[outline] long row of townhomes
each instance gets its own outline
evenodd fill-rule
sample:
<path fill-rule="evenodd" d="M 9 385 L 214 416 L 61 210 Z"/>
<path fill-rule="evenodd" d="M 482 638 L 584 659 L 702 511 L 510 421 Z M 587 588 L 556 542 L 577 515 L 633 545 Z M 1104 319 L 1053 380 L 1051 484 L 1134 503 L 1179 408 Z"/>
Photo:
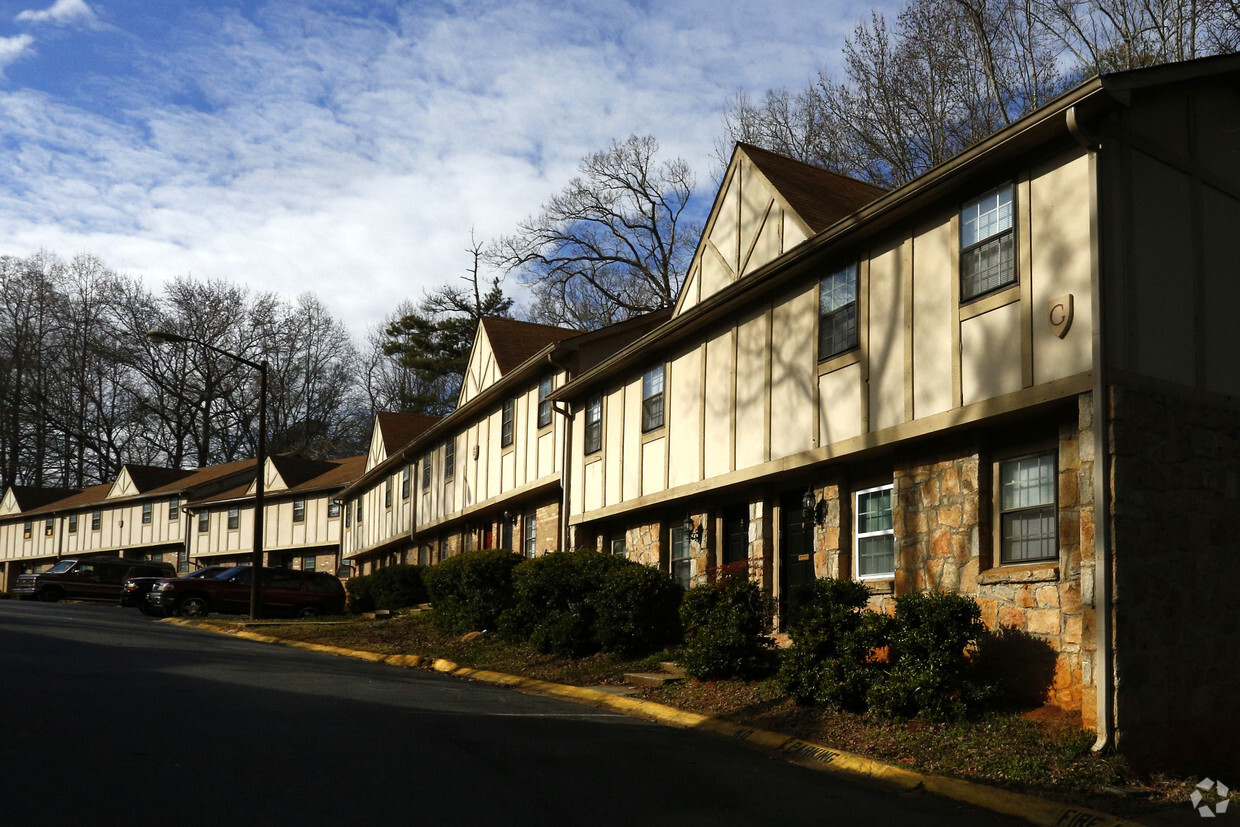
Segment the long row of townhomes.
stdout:
<path fill-rule="evenodd" d="M 500 318 L 481 321 L 456 410 L 445 418 L 380 413 L 367 456 L 329 462 L 277 455 L 266 462 L 266 551 L 272 563 L 365 573 L 396 562 L 430 564 L 469 549 L 508 548 L 532 557 L 565 548 L 593 548 L 658 567 L 685 584 L 709 580 L 722 565 L 743 564 L 782 605 L 813 577 L 849 577 L 866 583 L 878 608 L 915 589 L 951 590 L 974 597 L 1040 700 L 1070 711 L 1130 755 L 1237 764 L 1240 717 L 1235 691 L 1240 651 L 1240 300 L 1240 56 L 1225 56 L 1092 79 L 905 186 L 887 191 L 743 144 L 734 150 L 677 303 L 668 310 L 585 333 Z M 69 555 L 105 553 L 178 562 L 179 567 L 249 560 L 255 467 L 252 461 L 194 470 L 126 466 L 114 482 L 79 491 L 9 489 L 0 505 L 0 575 L 5 581 Z"/>

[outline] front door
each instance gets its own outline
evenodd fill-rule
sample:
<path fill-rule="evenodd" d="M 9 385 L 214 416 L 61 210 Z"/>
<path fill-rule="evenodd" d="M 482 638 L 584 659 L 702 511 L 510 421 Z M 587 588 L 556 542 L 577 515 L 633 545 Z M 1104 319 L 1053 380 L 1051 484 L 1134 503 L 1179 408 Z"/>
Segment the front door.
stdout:
<path fill-rule="evenodd" d="M 813 522 L 802 517 L 801 493 L 788 493 L 781 498 L 780 541 L 780 608 L 781 626 L 786 626 L 815 579 L 813 560 Z"/>
<path fill-rule="evenodd" d="M 723 551 L 721 564 L 725 566 L 745 562 L 749 559 L 748 507 L 744 505 L 730 507 L 725 510 L 723 516 Z"/>

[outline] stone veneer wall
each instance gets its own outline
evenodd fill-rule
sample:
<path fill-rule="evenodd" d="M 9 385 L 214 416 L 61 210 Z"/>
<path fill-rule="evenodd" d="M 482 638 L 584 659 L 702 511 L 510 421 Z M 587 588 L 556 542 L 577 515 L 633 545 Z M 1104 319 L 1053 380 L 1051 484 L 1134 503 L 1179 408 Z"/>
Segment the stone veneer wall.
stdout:
<path fill-rule="evenodd" d="M 1234 400 L 1212 400 L 1115 386 L 1111 390 L 1111 454 L 1113 582 L 1115 709 L 1116 738 L 1119 748 L 1137 765 L 1157 760 L 1159 766 L 1226 779 L 1240 777 L 1240 601 L 1235 593 L 1240 582 L 1240 538 L 1236 533 L 1240 511 L 1240 414 Z"/>

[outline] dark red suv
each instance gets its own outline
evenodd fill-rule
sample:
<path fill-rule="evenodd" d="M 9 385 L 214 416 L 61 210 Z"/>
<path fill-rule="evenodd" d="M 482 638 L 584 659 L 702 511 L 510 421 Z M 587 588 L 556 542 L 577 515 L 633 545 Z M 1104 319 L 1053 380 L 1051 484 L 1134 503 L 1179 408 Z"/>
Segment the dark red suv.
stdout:
<path fill-rule="evenodd" d="M 249 566 L 237 566 L 212 578 L 202 579 L 183 578 L 162 580 L 155 584 L 147 596 L 148 601 L 157 611 L 185 617 L 201 617 L 211 612 L 241 614 L 249 613 L 252 570 Z M 326 572 L 310 572 L 279 568 L 263 568 L 261 572 L 261 610 L 264 616 L 314 617 L 319 615 L 343 613 L 346 597 L 344 588 L 338 578 Z"/>

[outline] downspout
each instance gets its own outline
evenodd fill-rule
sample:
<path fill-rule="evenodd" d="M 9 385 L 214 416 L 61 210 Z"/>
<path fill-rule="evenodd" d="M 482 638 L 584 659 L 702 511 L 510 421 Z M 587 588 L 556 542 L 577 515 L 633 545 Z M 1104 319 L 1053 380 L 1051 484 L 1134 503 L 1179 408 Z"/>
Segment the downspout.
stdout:
<path fill-rule="evenodd" d="M 564 435 L 563 450 L 561 460 L 561 471 L 562 489 L 560 509 L 560 535 L 559 550 L 564 551 L 570 550 L 569 541 L 569 522 L 571 477 L 572 433 L 573 418 L 570 405 L 566 401 L 564 409 L 560 407 L 558 403 L 552 403 L 552 411 L 564 417 Z"/>
<path fill-rule="evenodd" d="M 1092 374 L 1093 378 L 1092 394 L 1093 408 L 1092 435 L 1094 455 L 1093 475 L 1094 511 L 1094 561 L 1095 652 L 1093 672 L 1096 690 L 1097 739 L 1092 749 L 1103 752 L 1114 746 L 1114 720 L 1112 699 L 1114 666 L 1112 653 L 1111 592 L 1110 502 L 1108 488 L 1110 461 L 1108 436 L 1109 426 L 1109 402 L 1107 394 L 1105 339 L 1103 325 L 1104 304 L 1102 296 L 1100 202 L 1103 197 L 1099 165 L 1100 140 L 1081 127 L 1077 121 L 1075 105 L 1066 111 L 1067 129 L 1081 146 L 1088 151 L 1091 169 L 1090 211 L 1091 255 Z"/>

